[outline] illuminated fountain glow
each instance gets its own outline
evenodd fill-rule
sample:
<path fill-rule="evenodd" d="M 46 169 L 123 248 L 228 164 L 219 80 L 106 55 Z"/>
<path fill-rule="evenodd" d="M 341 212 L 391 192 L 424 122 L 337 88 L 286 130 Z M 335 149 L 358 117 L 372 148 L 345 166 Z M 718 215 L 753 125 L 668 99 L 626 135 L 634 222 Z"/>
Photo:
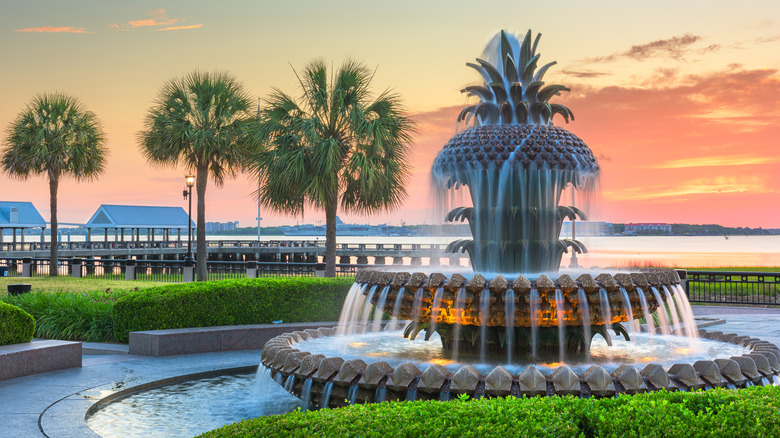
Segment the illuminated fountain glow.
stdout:
<path fill-rule="evenodd" d="M 544 84 L 543 77 L 554 61 L 539 67 L 538 36 L 533 40 L 530 30 L 522 40 L 502 30 L 488 45 L 482 58 L 466 65 L 478 71 L 484 83 L 462 90 L 479 101 L 463 109 L 457 120 L 463 129 L 447 143 L 434 161 L 432 173 L 440 198 L 454 206 L 444 220 L 468 222 L 473 239 L 453 241 L 448 252 L 467 252 L 476 273 L 417 273 L 361 270 L 345 301 L 338 327 L 289 333 L 270 340 L 263 349 L 260 377 L 274 380 L 309 406 L 320 407 L 391 400 L 448 399 L 453 395 L 489 396 L 570 394 L 601 397 L 658 390 L 690 390 L 714 387 L 740 387 L 778 382 L 780 350 L 773 344 L 752 338 L 697 329 L 678 274 L 673 270 L 618 272 L 559 271 L 562 255 L 570 250 L 581 253 L 587 248 L 575 239 L 559 239 L 563 219 L 586 219 L 583 210 L 559 203 L 578 196 L 580 206 L 588 206 L 598 184 L 599 165 L 589 148 L 575 135 L 551 123 L 555 115 L 567 122 L 574 116 L 567 107 L 548 101 L 569 88 Z"/>

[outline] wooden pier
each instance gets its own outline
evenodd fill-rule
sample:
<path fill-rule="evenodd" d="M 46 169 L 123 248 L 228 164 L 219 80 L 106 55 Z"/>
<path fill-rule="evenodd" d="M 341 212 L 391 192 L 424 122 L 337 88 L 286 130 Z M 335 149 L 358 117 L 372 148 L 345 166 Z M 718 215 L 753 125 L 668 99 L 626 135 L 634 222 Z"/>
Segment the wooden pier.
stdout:
<path fill-rule="evenodd" d="M 325 253 L 325 242 L 321 240 L 302 241 L 298 240 L 219 240 L 207 242 L 207 252 L 209 261 L 308 262 L 321 261 Z M 460 264 L 460 258 L 467 258 L 467 254 L 451 254 L 443 252 L 447 245 L 441 244 L 361 244 L 352 243 L 337 245 L 337 263 L 378 264 L 422 264 L 423 259 L 427 259 L 427 264 Z M 59 242 L 59 258 L 75 258 L 177 260 L 183 260 L 187 250 L 187 242 L 176 240 L 141 241 L 121 241 Z M 49 256 L 51 242 L 2 242 L 0 246 L 0 258 L 44 258 Z M 197 246 L 193 240 L 193 254 Z"/>

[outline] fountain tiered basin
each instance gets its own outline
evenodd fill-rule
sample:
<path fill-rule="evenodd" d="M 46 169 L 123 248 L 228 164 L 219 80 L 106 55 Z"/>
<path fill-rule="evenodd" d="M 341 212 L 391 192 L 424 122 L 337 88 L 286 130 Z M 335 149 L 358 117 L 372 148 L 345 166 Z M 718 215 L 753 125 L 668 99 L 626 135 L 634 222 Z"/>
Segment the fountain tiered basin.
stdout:
<path fill-rule="evenodd" d="M 569 274 L 559 275 L 555 281 L 545 274 L 530 276 L 518 275 L 511 280 L 497 274 L 489 281 L 478 272 L 468 279 L 457 273 L 450 275 L 364 270 L 357 275 L 356 282 L 364 285 L 362 293 L 378 310 L 397 318 L 412 321 L 407 325 L 404 335 L 413 339 L 422 331 L 426 340 L 437 332 L 445 349 L 464 353 L 469 352 L 484 355 L 505 355 L 510 360 L 517 355 L 562 350 L 568 353 L 587 352 L 593 335 L 599 334 L 611 345 L 610 329 L 629 341 L 629 331 L 620 322 L 630 322 L 629 327 L 638 328 L 634 321 L 650 315 L 666 302 L 688 320 L 687 326 L 681 322 L 671 327 L 677 333 L 695 336 L 690 307 L 684 298 L 677 272 L 669 269 L 659 269 L 654 271 L 611 274 L 605 272 L 594 277 L 588 273 L 580 274 L 575 281 Z M 366 310 L 356 313 L 358 307 L 348 299 L 345 310 L 356 314 L 344 316 L 348 320 L 358 319 Z"/>

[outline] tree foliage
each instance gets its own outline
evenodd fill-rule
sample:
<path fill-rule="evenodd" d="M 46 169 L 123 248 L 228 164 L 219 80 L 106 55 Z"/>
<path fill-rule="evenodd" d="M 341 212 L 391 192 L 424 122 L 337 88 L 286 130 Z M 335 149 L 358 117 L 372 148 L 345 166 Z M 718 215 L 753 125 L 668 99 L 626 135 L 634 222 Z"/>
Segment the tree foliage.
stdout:
<path fill-rule="evenodd" d="M 176 166 L 180 164 L 196 174 L 197 212 L 197 271 L 199 280 L 206 280 L 205 199 L 205 194 L 208 178 L 212 179 L 217 186 L 221 186 L 225 179 L 233 177 L 245 165 L 252 149 L 247 132 L 248 124 L 255 122 L 250 113 L 251 99 L 241 83 L 228 73 L 195 72 L 168 81 L 159 92 L 157 100 L 148 112 L 144 122 L 144 130 L 139 133 L 139 141 L 142 152 L 150 163 L 161 166 Z"/>
<path fill-rule="evenodd" d="M 295 98 L 275 88 L 259 112 L 260 122 L 254 136 L 265 145 L 255 159 L 261 183 L 259 198 L 267 208 L 292 215 L 301 215 L 306 205 L 324 210 L 326 214 L 326 275 L 335 275 L 335 230 L 337 208 L 349 213 L 368 214 L 397 207 L 406 197 L 405 185 L 410 173 L 409 153 L 414 124 L 406 115 L 398 95 L 386 90 L 374 98 L 370 90 L 373 73 L 361 63 L 350 60 L 331 73 L 323 60 L 317 60 L 307 65 L 299 77 L 301 97 Z"/>
<path fill-rule="evenodd" d="M 105 143 L 105 135 L 95 114 L 85 109 L 82 103 L 76 98 L 60 93 L 45 93 L 35 97 L 10 125 L 2 154 L 2 166 L 4 171 L 13 177 L 24 180 L 33 175 L 45 175 L 49 178 L 51 220 L 51 267 L 57 267 L 57 232 L 58 228 L 57 213 L 57 193 L 61 177 L 69 176 L 79 180 L 93 180 L 103 172 L 108 153 Z M 57 275 L 57 268 L 51 268 L 51 275 Z"/>

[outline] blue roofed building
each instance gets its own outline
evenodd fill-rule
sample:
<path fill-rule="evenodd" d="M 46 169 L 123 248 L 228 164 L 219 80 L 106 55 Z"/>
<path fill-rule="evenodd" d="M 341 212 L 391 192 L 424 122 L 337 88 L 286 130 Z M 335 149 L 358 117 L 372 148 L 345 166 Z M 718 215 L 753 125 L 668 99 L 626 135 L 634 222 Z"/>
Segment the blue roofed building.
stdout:
<path fill-rule="evenodd" d="M 182 230 L 186 233 L 189 224 L 190 229 L 195 229 L 195 224 L 189 218 L 184 209 L 180 207 L 115 205 L 102 204 L 85 225 L 88 231 L 87 238 L 90 239 L 93 231 L 102 232 L 107 240 L 110 230 L 117 240 L 125 240 L 126 231 L 129 231 L 129 240 L 140 241 L 140 230 L 146 230 L 147 240 L 154 240 L 157 230 L 161 233 L 163 240 L 171 240 L 171 231 L 175 232 L 178 236 L 178 240 L 181 240 Z"/>
<path fill-rule="evenodd" d="M 24 242 L 24 230 L 31 228 L 41 228 L 42 236 L 48 224 L 31 202 L 0 201 L 0 242 L 2 242 L 4 237 L 5 231 L 8 229 L 12 230 L 13 242 L 16 243 L 16 231 L 20 229 L 21 241 Z"/>

